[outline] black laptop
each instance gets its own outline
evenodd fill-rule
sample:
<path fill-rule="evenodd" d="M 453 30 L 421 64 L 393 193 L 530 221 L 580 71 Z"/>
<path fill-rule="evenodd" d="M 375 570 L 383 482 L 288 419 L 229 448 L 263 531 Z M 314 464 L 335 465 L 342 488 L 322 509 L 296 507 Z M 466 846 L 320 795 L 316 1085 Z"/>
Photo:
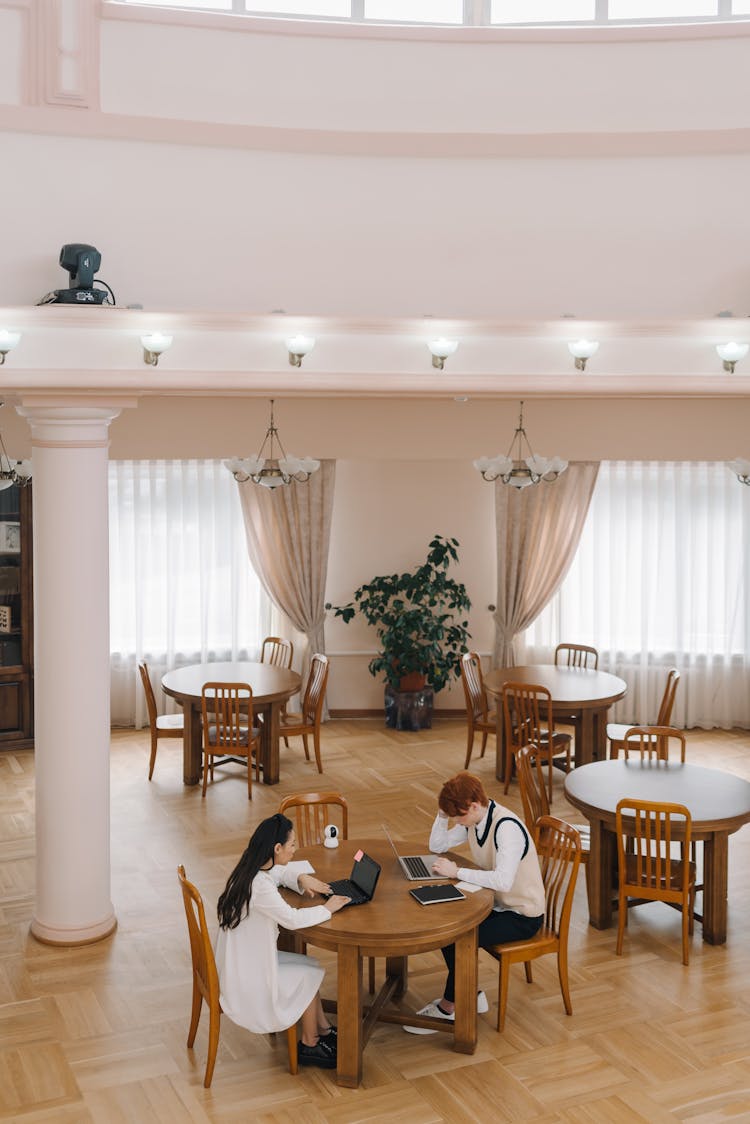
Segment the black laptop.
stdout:
<path fill-rule="evenodd" d="M 373 898 L 381 869 L 380 865 L 364 852 L 359 851 L 355 858 L 350 878 L 335 880 L 329 883 L 334 894 L 346 896 L 351 899 L 348 905 L 364 904 Z"/>

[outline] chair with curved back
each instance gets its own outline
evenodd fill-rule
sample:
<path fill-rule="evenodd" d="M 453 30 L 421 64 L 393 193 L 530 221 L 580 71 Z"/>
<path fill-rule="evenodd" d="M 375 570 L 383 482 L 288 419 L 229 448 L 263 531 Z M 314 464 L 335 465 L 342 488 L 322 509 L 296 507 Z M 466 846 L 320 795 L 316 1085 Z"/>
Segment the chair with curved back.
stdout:
<path fill-rule="evenodd" d="M 684 732 L 672 727 L 656 725 L 654 726 L 632 727 L 626 731 L 621 743 L 626 761 L 631 756 L 639 756 L 641 760 L 661 760 L 666 761 L 670 759 L 670 752 L 673 748 L 677 757 L 682 764 L 686 760 L 686 740 Z"/>
<path fill-rule="evenodd" d="M 679 908 L 682 913 L 682 963 L 688 965 L 688 936 L 693 932 L 693 902 L 695 890 L 695 864 L 686 858 L 691 842 L 691 816 L 687 807 L 679 804 L 653 802 L 624 798 L 618 802 L 616 809 L 619 889 L 618 906 L 618 928 L 616 950 L 618 956 L 622 954 L 623 939 L 628 917 L 628 898 L 634 898 L 637 902 L 662 901 Z M 673 844 L 679 846 L 679 858 L 675 858 Z"/>
<path fill-rule="evenodd" d="M 285 638 L 270 636 L 264 639 L 261 647 L 260 662 L 286 669 L 292 669 L 293 653 L 293 643 Z M 283 717 L 287 714 L 287 700 L 282 703 L 279 714 Z M 288 749 L 288 738 L 284 736 L 284 742 Z"/>
<path fill-rule="evenodd" d="M 184 866 L 179 864 L 177 871 L 182 893 L 189 935 L 192 966 L 192 999 L 191 1018 L 187 1041 L 187 1046 L 190 1050 L 194 1044 L 204 1001 L 209 1011 L 209 1031 L 207 1061 L 203 1085 L 207 1089 L 211 1085 L 218 1046 L 222 1010 L 220 1002 L 220 989 L 214 954 L 207 925 L 202 897 L 197 889 L 186 877 Z M 294 1076 L 298 1071 L 298 1058 L 296 1024 L 286 1031 L 289 1055 L 289 1070 Z"/>
<path fill-rule="evenodd" d="M 252 799 L 252 781 L 251 758 L 255 760 L 256 782 L 260 774 L 260 730 L 252 724 L 252 688 L 246 683 L 207 682 L 203 684 L 201 698 L 203 754 L 203 774 L 202 797 L 205 798 L 209 773 L 213 784 L 215 765 L 231 761 L 247 765 L 248 799 Z"/>
<path fill-rule="evenodd" d="M 566 759 L 566 769 L 570 769 L 571 734 L 555 732 L 550 691 L 545 686 L 511 681 L 504 683 L 501 691 L 504 719 L 505 753 L 505 782 L 504 793 L 508 792 L 515 762 L 515 753 L 524 746 L 533 745 L 540 756 L 547 762 L 549 772 L 548 783 L 550 804 L 552 799 L 553 758 L 564 752 Z"/>
<path fill-rule="evenodd" d="M 298 735 L 302 737 L 306 760 L 310 760 L 307 736 L 312 735 L 318 773 L 323 773 L 320 750 L 320 728 L 329 672 L 329 661 L 325 655 L 317 653 L 312 656 L 310 671 L 302 703 L 302 710 L 300 714 L 289 714 L 281 716 L 280 735 L 285 738 Z"/>
<path fill-rule="evenodd" d="M 149 721 L 151 744 L 148 779 L 152 780 L 156 757 L 159 738 L 183 739 L 184 721 L 182 714 L 170 715 L 158 715 L 155 697 L 147 664 L 143 660 L 138 665 L 145 696 Z"/>
<path fill-rule="evenodd" d="M 482 735 L 480 758 L 485 756 L 488 733 L 496 734 L 496 712 L 489 709 L 483 679 L 480 656 L 474 652 L 466 652 L 461 656 L 460 670 L 465 699 L 467 718 L 467 748 L 464 769 L 468 769 L 473 750 L 475 736 L 479 731 Z"/>
<path fill-rule="evenodd" d="M 334 792 L 294 794 L 283 799 L 278 809 L 280 813 L 288 815 L 293 809 L 296 835 L 299 845 L 304 846 L 318 845 L 324 842 L 323 833 L 325 826 L 338 820 L 340 835 L 345 841 L 348 837 L 348 805 L 346 800 L 340 793 Z M 337 809 L 335 817 L 331 815 L 331 809 Z"/>
<path fill-rule="evenodd" d="M 598 670 L 598 650 L 591 646 L 568 643 L 559 643 L 555 649 L 554 662 L 556 666 L 578 667 Z"/>
<path fill-rule="evenodd" d="M 667 674 L 667 679 L 655 725 L 659 727 L 669 727 L 670 725 L 677 687 L 680 679 L 680 672 L 675 668 L 670 668 Z M 627 732 L 635 726 L 619 723 L 608 723 L 606 732 L 610 747 L 609 755 L 611 759 L 616 759 L 623 748 L 623 740 Z"/>
<path fill-rule="evenodd" d="M 525 822 L 530 831 L 534 832 L 539 819 L 550 814 L 549 804 L 539 755 L 535 751 L 535 746 L 525 746 L 516 752 L 516 767 Z M 578 833 L 581 841 L 581 862 L 587 865 L 590 855 L 590 824 L 571 824 Z"/>
<path fill-rule="evenodd" d="M 542 816 L 537 822 L 534 833 L 545 890 L 545 916 L 540 930 L 532 938 L 496 945 L 486 950 L 500 963 L 499 979 L 497 1031 L 502 1031 L 504 1027 L 508 992 L 510 964 L 524 962 L 527 982 L 532 983 L 531 961 L 544 955 L 556 953 L 560 987 L 566 1014 L 572 1015 L 572 1007 L 569 988 L 567 954 L 569 927 L 576 881 L 581 860 L 581 842 L 577 831 L 570 825 L 554 817 Z"/>

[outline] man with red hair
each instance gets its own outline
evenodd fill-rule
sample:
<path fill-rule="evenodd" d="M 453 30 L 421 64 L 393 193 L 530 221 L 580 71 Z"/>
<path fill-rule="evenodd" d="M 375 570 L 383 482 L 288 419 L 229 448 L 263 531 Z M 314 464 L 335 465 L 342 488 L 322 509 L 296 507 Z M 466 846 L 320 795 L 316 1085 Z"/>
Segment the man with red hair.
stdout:
<path fill-rule="evenodd" d="M 511 811 L 488 798 L 479 777 L 462 771 L 444 784 L 438 798 L 438 813 L 432 828 L 429 843 L 430 851 L 441 853 L 461 845 L 468 840 L 472 856 L 479 869 L 460 867 L 448 858 L 438 858 L 433 865 L 434 873 L 490 889 L 494 892 L 495 902 L 492 912 L 478 927 L 478 946 L 487 947 L 533 936 L 542 924 L 545 906 L 545 892 L 534 842 L 524 823 Z M 455 945 L 441 949 L 448 968 L 448 976 L 443 995 L 417 1012 L 421 1015 L 454 1020 Z M 476 1009 L 481 1013 L 488 1010 L 486 995 L 479 991 Z M 437 1033 L 429 1029 L 405 1026 L 406 1031 L 417 1034 Z"/>

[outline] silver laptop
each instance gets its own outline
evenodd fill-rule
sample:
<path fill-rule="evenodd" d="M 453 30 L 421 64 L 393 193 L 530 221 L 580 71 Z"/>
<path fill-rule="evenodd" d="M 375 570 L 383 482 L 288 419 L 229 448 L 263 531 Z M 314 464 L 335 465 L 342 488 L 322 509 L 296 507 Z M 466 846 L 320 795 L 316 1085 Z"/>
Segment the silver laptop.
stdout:
<path fill-rule="evenodd" d="M 434 861 L 441 856 L 434 854 L 427 854 L 416 856 L 400 856 L 386 825 L 382 823 L 383 830 L 392 848 L 400 866 L 406 878 L 411 881 L 444 880 L 445 876 L 435 874 L 432 869 Z"/>

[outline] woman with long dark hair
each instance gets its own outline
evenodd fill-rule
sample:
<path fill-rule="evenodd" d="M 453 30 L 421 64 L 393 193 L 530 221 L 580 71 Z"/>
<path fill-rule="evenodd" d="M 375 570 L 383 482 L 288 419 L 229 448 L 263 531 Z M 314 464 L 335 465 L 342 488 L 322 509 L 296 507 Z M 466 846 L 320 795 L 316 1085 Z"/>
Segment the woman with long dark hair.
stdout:
<path fill-rule="evenodd" d="M 263 821 L 255 830 L 242 857 L 229 878 L 218 903 L 219 933 L 215 944 L 222 1010 L 234 1022 L 254 1032 L 267 1033 L 284 1030 L 302 1019 L 302 1037 L 298 1047 L 299 1064 L 334 1068 L 336 1064 L 336 1033 L 326 1019 L 318 992 L 325 972 L 316 959 L 309 956 L 277 951 L 278 926 L 293 930 L 325 922 L 350 899 L 337 895 L 329 897 L 326 904 L 299 909 L 289 906 L 279 892 L 279 885 L 310 896 L 316 893 L 331 894 L 331 888 L 312 874 L 299 872 L 296 864 L 289 865 L 297 848 L 292 822 L 279 813 Z"/>

